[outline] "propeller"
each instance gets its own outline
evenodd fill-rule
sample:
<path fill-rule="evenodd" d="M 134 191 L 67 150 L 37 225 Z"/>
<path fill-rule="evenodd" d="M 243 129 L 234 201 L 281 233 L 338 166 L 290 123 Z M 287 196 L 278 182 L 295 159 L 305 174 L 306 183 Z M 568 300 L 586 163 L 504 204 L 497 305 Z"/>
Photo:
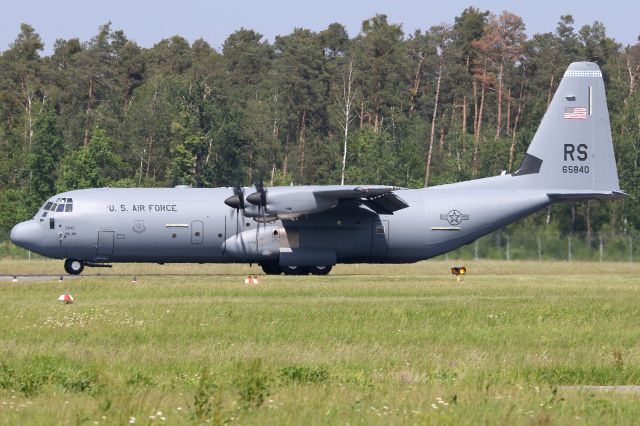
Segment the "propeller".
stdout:
<path fill-rule="evenodd" d="M 241 187 L 238 185 L 233 188 L 234 194 L 226 199 L 224 203 L 230 207 L 234 208 L 236 211 L 236 237 L 239 233 L 240 229 L 239 219 L 240 215 L 240 211 L 242 211 L 243 219 L 244 220 L 245 198 Z"/>
<path fill-rule="evenodd" d="M 244 210 L 245 206 L 244 200 L 245 201 L 243 192 L 239 185 L 233 188 L 235 194 L 227 198 L 224 202 L 227 205 L 238 210 Z"/>
<path fill-rule="evenodd" d="M 267 196 L 266 191 L 263 184 L 262 179 L 257 179 L 254 184 L 256 191 L 245 198 L 250 203 L 258 207 L 258 217 L 261 217 L 261 220 L 257 220 L 258 224 L 256 231 L 256 242 L 258 245 L 260 226 L 260 222 L 262 222 L 266 229 L 266 216 Z"/>
<path fill-rule="evenodd" d="M 252 204 L 257 206 L 265 208 L 267 203 L 266 196 L 266 191 L 261 180 L 255 182 L 256 192 L 251 194 L 247 196 L 246 200 Z"/>

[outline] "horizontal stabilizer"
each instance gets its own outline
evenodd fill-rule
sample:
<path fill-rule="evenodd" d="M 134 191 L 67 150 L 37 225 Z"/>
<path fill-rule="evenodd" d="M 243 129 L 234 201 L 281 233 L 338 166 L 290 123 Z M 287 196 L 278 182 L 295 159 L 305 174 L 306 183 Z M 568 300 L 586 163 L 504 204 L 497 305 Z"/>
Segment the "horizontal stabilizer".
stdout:
<path fill-rule="evenodd" d="M 625 192 L 619 191 L 601 191 L 583 190 L 585 191 L 571 190 L 573 191 L 561 192 L 555 192 L 546 194 L 554 201 L 575 201 L 592 199 L 603 200 L 621 199 L 629 196 Z"/>

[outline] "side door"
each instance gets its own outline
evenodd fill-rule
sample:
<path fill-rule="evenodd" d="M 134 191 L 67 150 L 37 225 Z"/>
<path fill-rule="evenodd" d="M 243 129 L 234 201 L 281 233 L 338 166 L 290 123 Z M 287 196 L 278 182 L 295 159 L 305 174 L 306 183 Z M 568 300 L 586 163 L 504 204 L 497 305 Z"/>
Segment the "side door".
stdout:
<path fill-rule="evenodd" d="M 203 221 L 197 220 L 191 222 L 191 244 L 203 244 L 204 238 L 204 225 Z"/>
<path fill-rule="evenodd" d="M 371 220 L 371 231 L 372 233 L 370 254 L 373 256 L 383 256 L 387 254 L 388 248 L 389 229 L 388 220 Z"/>
<path fill-rule="evenodd" d="M 113 255 L 114 247 L 114 237 L 115 231 L 98 231 L 97 256 L 104 256 Z"/>

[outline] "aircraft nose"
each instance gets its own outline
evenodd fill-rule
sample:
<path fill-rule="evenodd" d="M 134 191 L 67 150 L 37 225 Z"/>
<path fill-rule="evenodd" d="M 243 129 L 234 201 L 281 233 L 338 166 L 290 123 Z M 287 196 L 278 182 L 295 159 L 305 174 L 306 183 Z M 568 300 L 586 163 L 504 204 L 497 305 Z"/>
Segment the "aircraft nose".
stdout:
<path fill-rule="evenodd" d="M 31 220 L 19 223 L 12 228 L 10 235 L 10 240 L 18 246 L 33 251 L 33 248 L 37 246 L 38 241 L 41 239 L 41 235 L 39 227 L 35 221 Z"/>

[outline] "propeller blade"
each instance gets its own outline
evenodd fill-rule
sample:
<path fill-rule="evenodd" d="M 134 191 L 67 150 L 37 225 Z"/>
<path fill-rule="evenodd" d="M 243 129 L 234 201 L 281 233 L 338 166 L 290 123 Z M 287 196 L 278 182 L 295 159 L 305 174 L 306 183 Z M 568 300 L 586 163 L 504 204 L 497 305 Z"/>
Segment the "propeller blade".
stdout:
<path fill-rule="evenodd" d="M 238 196 L 239 203 L 239 207 L 240 209 L 244 209 L 245 207 L 244 198 L 244 194 L 240 186 L 239 185 L 235 187 L 234 188 L 234 194 L 237 198 Z"/>

